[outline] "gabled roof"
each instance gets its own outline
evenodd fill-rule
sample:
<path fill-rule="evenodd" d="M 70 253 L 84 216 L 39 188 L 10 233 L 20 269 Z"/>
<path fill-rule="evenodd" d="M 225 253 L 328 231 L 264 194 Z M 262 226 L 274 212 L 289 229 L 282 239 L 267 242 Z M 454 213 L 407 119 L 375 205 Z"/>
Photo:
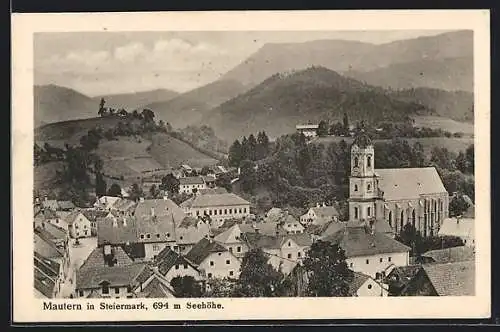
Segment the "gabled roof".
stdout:
<path fill-rule="evenodd" d="M 104 266 L 77 270 L 76 287 L 78 289 L 85 289 L 100 288 L 103 282 L 109 282 L 110 287 L 127 286 L 133 286 L 137 284 L 137 278 L 147 266 L 143 263 L 135 263 L 130 265 L 120 266 L 112 266 L 114 267 Z"/>
<path fill-rule="evenodd" d="M 132 200 L 126 199 L 119 199 L 121 200 L 117 200 L 111 207 L 112 210 L 114 210 L 126 212 L 133 211 L 137 203 Z"/>
<path fill-rule="evenodd" d="M 448 218 L 444 219 L 439 231 L 438 235 L 443 236 L 455 236 L 463 238 L 468 237 L 474 238 L 475 232 L 475 220 L 468 218 L 458 218 L 454 217 L 455 218 Z"/>
<path fill-rule="evenodd" d="M 225 193 L 223 194 L 209 194 L 199 195 L 194 197 L 190 205 L 191 208 L 200 208 L 220 206 L 246 205 L 250 204 L 249 202 L 238 196 L 233 193 Z"/>
<path fill-rule="evenodd" d="M 91 209 L 85 209 L 81 211 L 84 216 L 89 220 L 91 221 L 95 221 L 99 218 L 104 218 L 108 213 L 109 212 L 99 210 Z"/>
<path fill-rule="evenodd" d="M 312 245 L 312 240 L 309 234 L 305 233 L 299 233 L 295 234 L 288 234 L 281 237 L 281 245 L 283 245 L 289 238 L 293 241 L 298 245 L 302 247 L 308 247 Z"/>
<path fill-rule="evenodd" d="M 34 251 L 40 255 L 47 258 L 54 259 L 61 259 L 64 257 L 64 253 L 45 235 L 45 233 L 38 231 L 40 230 L 35 229 L 34 234 Z"/>
<path fill-rule="evenodd" d="M 166 283 L 162 281 L 155 275 L 151 281 L 143 288 L 139 295 L 142 298 L 165 298 L 174 296 L 174 291 Z"/>
<path fill-rule="evenodd" d="M 203 238 L 189 251 L 185 257 L 190 261 L 199 266 L 210 254 L 220 252 L 224 252 L 228 250 L 218 243 L 205 238 Z"/>
<path fill-rule="evenodd" d="M 57 200 L 45 200 L 41 202 L 43 203 L 42 204 L 43 208 L 46 208 L 55 210 L 59 209 L 59 205 Z"/>
<path fill-rule="evenodd" d="M 154 209 L 154 214 L 157 216 L 173 216 L 176 223 L 180 223 L 186 216 L 182 209 L 170 199 L 165 198 L 161 199 L 157 199 L 145 200 L 138 203 L 135 209 L 135 217 L 139 219 L 142 218 L 149 218 L 151 215 L 152 209 Z"/>
<path fill-rule="evenodd" d="M 42 215 L 45 220 L 53 219 L 57 219 L 58 217 L 57 212 L 51 209 L 44 209 L 40 211 Z"/>
<path fill-rule="evenodd" d="M 114 245 L 130 243 L 136 242 L 138 239 L 138 235 L 136 229 L 135 218 L 128 216 L 124 216 L 120 217 L 116 217 L 116 222 L 115 224 L 113 218 L 108 217 L 106 218 L 97 218 L 97 229 L 98 245 L 106 244 L 110 244 Z M 126 225 L 124 225 L 123 219 L 127 220 L 126 221 Z"/>
<path fill-rule="evenodd" d="M 95 206 L 100 206 L 106 208 L 104 209 L 108 209 L 112 207 L 117 201 L 121 199 L 120 197 L 110 196 L 101 196 L 96 202 L 94 205 Z"/>
<path fill-rule="evenodd" d="M 312 240 L 309 234 L 305 233 L 294 234 L 290 234 L 277 236 L 272 236 L 263 234 L 249 233 L 244 233 L 241 238 L 247 243 L 250 248 L 258 248 L 275 249 L 279 249 L 283 247 L 287 240 L 291 240 L 301 247 L 308 247 L 312 245 Z"/>
<path fill-rule="evenodd" d="M 69 224 L 67 225 L 72 225 L 80 214 L 82 214 L 86 219 L 87 217 L 81 212 L 83 211 L 75 210 L 77 211 L 73 211 L 68 215 L 66 216 L 64 220 Z"/>
<path fill-rule="evenodd" d="M 60 266 L 58 263 L 35 252 L 34 255 L 34 285 L 36 290 L 37 290 L 45 296 L 49 298 L 53 297 L 56 282 L 58 278 Z"/>
<path fill-rule="evenodd" d="M 441 264 L 434 264 L 424 265 L 423 268 L 426 274 L 433 286 L 439 296 L 475 296 L 475 261 L 463 261 L 465 262 L 460 262 Z"/>
<path fill-rule="evenodd" d="M 473 247 L 463 246 L 455 247 L 445 249 L 435 250 L 429 251 L 422 254 L 422 256 L 432 258 L 433 261 L 437 263 L 449 263 L 474 260 L 475 258 L 475 250 Z"/>
<path fill-rule="evenodd" d="M 334 206 L 323 206 L 319 207 L 313 207 L 311 208 L 314 212 L 319 218 L 323 218 L 328 219 L 335 216 L 339 217 L 339 213 L 337 210 Z"/>
<path fill-rule="evenodd" d="M 271 236 L 282 235 L 286 234 L 286 231 L 282 228 L 278 222 L 262 222 L 264 223 L 246 224 L 240 224 L 239 226 L 242 233 L 256 233 L 258 228 L 258 233 Z"/>
<path fill-rule="evenodd" d="M 426 167 L 424 168 L 407 168 L 385 169 L 376 169 L 375 172 L 377 174 L 379 182 L 379 187 L 384 193 L 383 198 L 386 200 L 419 199 L 421 195 L 434 194 L 448 194 L 435 167 Z"/>
<path fill-rule="evenodd" d="M 63 229 L 51 223 L 47 222 L 42 222 L 41 224 L 36 227 L 36 231 L 44 236 L 44 238 L 54 241 L 60 240 L 61 241 L 66 239 L 67 237 L 67 232 Z"/>
<path fill-rule="evenodd" d="M 411 248 L 382 233 L 373 232 L 373 234 L 365 227 L 349 227 L 349 226 L 321 239 L 324 241 L 328 241 L 339 244 L 345 251 L 347 257 L 367 256 L 385 253 L 394 253 L 409 252 Z"/>
<path fill-rule="evenodd" d="M 168 247 L 165 247 L 157 256 L 155 262 L 158 266 L 158 270 L 162 275 L 166 275 L 167 273 L 174 265 L 179 264 L 179 265 L 184 264 L 188 264 L 197 270 L 197 268 L 193 265 L 181 255 L 172 250 Z"/>
<path fill-rule="evenodd" d="M 355 295 L 361 286 L 369 279 L 370 279 L 370 276 L 357 272 L 353 272 L 353 279 L 349 284 L 349 293 L 351 296 Z"/>
<path fill-rule="evenodd" d="M 214 240 L 221 243 L 228 243 L 229 238 L 234 231 L 236 231 L 241 234 L 240 224 L 234 224 L 234 225 L 228 228 L 215 236 Z"/>
<path fill-rule="evenodd" d="M 74 203 L 66 200 L 67 201 L 58 201 L 59 208 L 63 210 L 67 210 L 74 209 L 75 207 Z"/>
<path fill-rule="evenodd" d="M 184 177 L 179 179 L 179 184 L 182 185 L 193 185 L 200 184 L 200 185 L 205 183 L 203 178 L 200 176 L 196 176 L 194 177 Z"/>
<path fill-rule="evenodd" d="M 205 175 L 207 176 L 202 176 L 202 178 L 205 183 L 208 182 L 214 182 L 216 181 L 216 177 L 211 175 Z"/>
<path fill-rule="evenodd" d="M 204 195 L 207 194 L 212 194 L 210 195 L 217 194 L 223 194 L 228 193 L 226 189 L 222 187 L 219 187 L 215 188 L 210 188 L 200 189 L 198 190 L 198 194 Z"/>
<path fill-rule="evenodd" d="M 80 268 L 80 270 L 84 270 L 89 269 L 101 267 L 108 267 L 104 259 L 104 249 L 97 247 L 91 252 Z M 118 246 L 112 247 L 112 251 L 116 260 L 116 265 L 123 266 L 129 265 L 133 263 L 132 259 L 128 256 L 122 248 Z"/>

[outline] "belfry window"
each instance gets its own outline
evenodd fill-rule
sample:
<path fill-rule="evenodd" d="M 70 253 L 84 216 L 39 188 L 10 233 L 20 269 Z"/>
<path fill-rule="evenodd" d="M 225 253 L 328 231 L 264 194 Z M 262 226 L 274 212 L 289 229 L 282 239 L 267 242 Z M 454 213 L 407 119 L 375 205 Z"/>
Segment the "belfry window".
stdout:
<path fill-rule="evenodd" d="M 367 167 L 371 167 L 371 156 L 368 156 L 367 159 Z"/>
<path fill-rule="evenodd" d="M 355 167 L 359 167 L 359 162 L 358 157 L 355 157 L 354 159 L 354 163 Z"/>
<path fill-rule="evenodd" d="M 358 219 L 358 207 L 354 207 L 354 218 L 357 219 Z"/>
<path fill-rule="evenodd" d="M 354 186 L 354 191 L 357 192 L 358 191 L 358 187 L 356 183 Z"/>
<path fill-rule="evenodd" d="M 371 207 L 367 207 L 367 216 L 370 217 L 371 215 Z"/>
<path fill-rule="evenodd" d="M 367 187 L 367 191 L 371 191 L 371 184 L 368 184 Z"/>

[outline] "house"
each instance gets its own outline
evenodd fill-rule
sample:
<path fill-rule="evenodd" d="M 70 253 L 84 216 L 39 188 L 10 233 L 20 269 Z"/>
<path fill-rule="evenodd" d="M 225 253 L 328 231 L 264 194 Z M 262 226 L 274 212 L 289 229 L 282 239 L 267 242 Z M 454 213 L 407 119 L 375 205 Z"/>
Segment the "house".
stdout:
<path fill-rule="evenodd" d="M 137 286 L 134 291 L 136 298 L 156 298 L 160 299 L 169 298 L 175 298 L 175 293 L 168 281 L 163 278 L 156 273 L 152 273 L 145 281 Z"/>
<path fill-rule="evenodd" d="M 353 280 L 349 284 L 349 292 L 350 296 L 358 297 L 371 296 L 388 296 L 388 291 L 387 286 L 367 275 L 359 272 L 353 272 L 354 276 Z"/>
<path fill-rule="evenodd" d="M 108 196 L 100 196 L 96 201 L 93 206 L 94 206 L 94 208 L 106 211 L 110 211 L 112 206 L 119 200 L 121 199 L 120 197 Z"/>
<path fill-rule="evenodd" d="M 416 263 L 424 264 L 429 263 L 449 263 L 473 260 L 475 260 L 475 250 L 473 247 L 465 246 L 460 246 L 456 247 L 448 248 L 445 249 L 433 250 L 423 253 L 420 257 L 416 257 Z"/>
<path fill-rule="evenodd" d="M 185 257 L 190 262 L 208 278 L 225 278 L 236 279 L 239 277 L 240 269 L 240 261 L 222 245 L 218 243 L 212 238 L 203 238 L 189 251 Z"/>
<path fill-rule="evenodd" d="M 264 235 L 273 236 L 277 236 L 286 235 L 287 233 L 283 228 L 280 223 L 276 222 L 262 222 L 258 223 L 254 222 L 250 224 L 248 223 L 238 225 L 242 233 L 258 233 Z"/>
<path fill-rule="evenodd" d="M 278 222 L 283 229 L 284 229 L 286 233 L 290 234 L 294 234 L 303 233 L 305 229 L 305 227 L 296 219 L 286 211 L 285 210 L 285 215 L 280 218 Z"/>
<path fill-rule="evenodd" d="M 59 210 L 62 211 L 71 211 L 75 209 L 76 207 L 73 202 L 65 200 L 61 200 L 63 201 L 58 201 Z"/>
<path fill-rule="evenodd" d="M 353 226 L 345 225 L 345 227 L 333 234 L 321 238 L 320 240 L 335 243 L 345 250 L 346 260 L 351 270 L 369 275 L 374 279 L 378 273 L 384 272 L 390 265 L 399 266 L 405 266 L 409 264 L 409 253 L 411 249 L 407 246 L 384 234 L 376 232 L 368 227 L 364 226 Z"/>
<path fill-rule="evenodd" d="M 309 209 L 305 214 L 300 217 L 300 222 L 305 226 L 313 224 L 314 225 L 319 225 L 326 224 L 332 221 L 338 221 L 339 215 L 340 217 L 338 210 L 333 206 L 328 206 L 324 205 L 320 206 L 319 203 L 317 206 Z"/>
<path fill-rule="evenodd" d="M 55 225 L 48 222 L 42 222 L 37 224 L 35 228 L 35 232 L 39 234 L 47 240 L 51 242 L 69 258 L 69 235 L 67 231 Z"/>
<path fill-rule="evenodd" d="M 197 243 L 203 238 L 207 237 L 210 232 L 210 225 L 202 220 L 201 219 L 187 216 L 175 227 L 175 239 L 176 243 L 171 247 L 171 249 L 182 254 L 185 254 L 191 250 L 194 246 Z"/>
<path fill-rule="evenodd" d="M 68 225 L 68 231 L 71 238 L 92 237 L 92 228 L 90 220 L 80 211 L 77 210 L 70 213 L 65 219 L 65 221 Z"/>
<path fill-rule="evenodd" d="M 218 188 L 214 188 L 200 189 L 198 192 L 199 195 L 214 194 L 223 194 L 228 193 L 226 189 L 221 187 L 216 187 Z"/>
<path fill-rule="evenodd" d="M 42 208 L 47 209 L 53 210 L 54 211 L 59 210 L 59 205 L 57 200 L 49 200 L 46 196 L 42 202 Z"/>
<path fill-rule="evenodd" d="M 371 223 L 375 221 L 387 223 L 394 233 L 398 235 L 406 224 L 410 224 L 425 237 L 436 235 L 444 219 L 448 217 L 448 208 L 449 196 L 437 171 L 434 167 L 415 168 L 375 169 L 375 153 L 372 141 L 366 134 L 361 134 L 355 138 L 351 147 L 351 173 L 349 179 L 349 221 Z"/>
<path fill-rule="evenodd" d="M 137 204 L 135 201 L 128 199 L 121 199 L 119 200 L 118 200 L 111 206 L 110 211 L 115 212 L 126 213 L 130 213 L 134 211 Z"/>
<path fill-rule="evenodd" d="M 463 241 L 466 246 L 475 246 L 475 222 L 474 218 L 467 218 L 459 216 L 458 217 L 448 218 L 444 219 L 438 233 L 439 236 L 452 236 L 459 237 Z"/>
<path fill-rule="evenodd" d="M 195 265 L 186 259 L 185 257 L 174 251 L 168 247 L 166 247 L 159 253 L 155 259 L 154 264 L 158 271 L 165 280 L 169 283 L 176 277 L 192 276 L 195 280 L 202 280 L 204 279 L 202 274 Z"/>
<path fill-rule="evenodd" d="M 63 274 L 61 265 L 52 259 L 45 257 L 34 251 L 34 283 L 35 297 L 40 298 L 53 298 L 57 297 L 61 289 L 62 276 Z"/>
<path fill-rule="evenodd" d="M 60 268 L 58 271 L 60 280 L 64 280 L 66 276 L 70 263 L 69 251 L 65 248 L 61 248 L 51 239 L 49 234 L 41 228 L 34 229 L 34 252 L 41 257 L 48 259 L 58 264 Z"/>
<path fill-rule="evenodd" d="M 272 207 L 268 212 L 267 211 L 264 218 L 264 222 L 277 222 L 279 218 L 280 219 L 284 212 L 281 208 Z"/>
<path fill-rule="evenodd" d="M 85 210 L 81 210 L 82 214 L 90 221 L 91 228 L 91 232 L 92 236 L 96 236 L 97 234 L 97 225 L 98 219 L 103 218 L 109 214 L 110 212 L 94 209 L 83 209 Z"/>
<path fill-rule="evenodd" d="M 131 258 L 119 247 L 114 247 L 107 245 L 101 248 L 96 248 L 89 256 L 77 272 L 76 285 L 76 296 L 79 298 L 96 297 L 107 298 L 131 298 L 135 297 L 135 290 L 148 280 L 153 272 L 146 264 L 133 262 Z"/>
<path fill-rule="evenodd" d="M 247 251 L 248 251 L 248 247 L 246 243 L 242 238 L 242 233 L 243 233 L 242 229 L 241 224 L 235 224 L 224 231 L 218 234 L 214 238 L 214 240 L 219 243 L 223 246 L 230 252 L 239 258 L 242 258 Z"/>
<path fill-rule="evenodd" d="M 471 260 L 466 261 L 441 264 L 424 264 L 418 268 L 416 273 L 406 284 L 400 291 L 400 296 L 475 296 L 475 262 Z"/>
<path fill-rule="evenodd" d="M 58 213 L 55 211 L 51 209 L 42 209 L 38 211 L 38 212 L 34 217 L 35 224 L 39 224 L 43 222 L 47 222 L 52 224 L 67 231 L 68 231 L 68 225 L 64 219 L 60 217 Z"/>
<path fill-rule="evenodd" d="M 216 184 L 216 177 L 213 175 L 205 175 L 207 176 L 202 176 L 202 178 L 207 188 L 214 188 Z"/>
<path fill-rule="evenodd" d="M 253 232 L 255 233 L 243 233 L 242 237 L 250 249 L 261 248 L 269 257 L 268 263 L 272 265 L 276 270 L 280 270 L 287 276 L 304 257 L 312 244 L 312 239 L 307 233 L 297 234 L 289 234 L 274 236 Z"/>
<path fill-rule="evenodd" d="M 193 169 L 188 165 L 186 164 L 184 164 L 180 166 L 180 169 L 183 175 L 183 177 L 186 176 L 188 176 L 192 174 L 193 173 Z"/>
<path fill-rule="evenodd" d="M 207 187 L 205 182 L 201 176 L 198 176 L 194 177 L 184 177 L 179 179 L 179 193 L 190 194 L 196 193 L 198 190 L 202 189 L 206 189 Z"/>
<path fill-rule="evenodd" d="M 317 131 L 319 127 L 319 125 L 315 124 L 299 124 L 301 125 L 296 125 L 296 130 L 298 133 L 302 133 L 306 138 L 310 138 L 318 136 L 317 135 Z"/>
<path fill-rule="evenodd" d="M 112 213 L 111 216 L 105 216 L 107 217 L 97 219 L 97 245 L 101 248 L 106 245 L 117 246 L 121 246 L 130 258 L 145 258 L 144 244 L 139 243 L 136 228 L 136 219 L 130 215 L 116 216 Z"/>
<path fill-rule="evenodd" d="M 219 227 L 225 220 L 234 218 L 239 219 L 243 219 L 249 216 L 250 212 L 250 203 L 242 198 L 232 193 L 225 193 L 223 194 L 212 194 L 198 195 L 187 200 L 180 205 L 184 210 L 187 215 L 195 217 L 208 217 L 212 221 L 214 226 Z"/>
<path fill-rule="evenodd" d="M 388 285 L 389 296 L 400 296 L 405 288 L 410 284 L 417 274 L 422 268 L 421 265 L 410 265 L 406 266 L 397 266 L 387 271 L 385 275 L 381 274 L 384 284 Z"/>

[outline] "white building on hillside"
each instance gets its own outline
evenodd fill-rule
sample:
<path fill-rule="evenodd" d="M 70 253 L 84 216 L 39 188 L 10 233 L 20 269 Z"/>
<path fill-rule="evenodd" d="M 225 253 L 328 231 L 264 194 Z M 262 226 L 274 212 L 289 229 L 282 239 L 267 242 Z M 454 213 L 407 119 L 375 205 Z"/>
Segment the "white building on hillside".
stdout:
<path fill-rule="evenodd" d="M 195 193 L 200 190 L 205 189 L 207 188 L 206 184 L 202 176 L 197 176 L 195 177 L 184 177 L 179 179 L 179 192 L 181 193 L 190 194 Z"/>
<path fill-rule="evenodd" d="M 297 132 L 302 133 L 305 137 L 309 138 L 316 137 L 317 135 L 317 131 L 319 127 L 319 125 L 315 124 L 306 124 L 304 125 L 296 125 L 296 128 Z"/>

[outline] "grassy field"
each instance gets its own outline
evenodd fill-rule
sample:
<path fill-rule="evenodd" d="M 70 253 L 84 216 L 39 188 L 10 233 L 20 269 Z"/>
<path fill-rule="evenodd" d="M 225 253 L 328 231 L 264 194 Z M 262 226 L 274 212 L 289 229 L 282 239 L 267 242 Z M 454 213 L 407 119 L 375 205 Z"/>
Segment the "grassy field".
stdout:
<path fill-rule="evenodd" d="M 468 146 L 474 143 L 474 139 L 470 137 L 458 138 L 434 137 L 424 138 L 402 138 L 408 141 L 412 146 L 415 142 L 419 142 L 423 145 L 425 153 L 430 153 L 433 147 L 444 147 L 451 151 L 457 153 L 466 150 Z M 343 138 L 347 144 L 352 143 L 353 138 L 335 137 L 321 137 L 313 140 L 312 143 L 320 143 L 327 144 L 331 142 L 339 143 Z M 374 140 L 375 143 L 380 142 L 390 142 L 390 140 L 382 140 Z"/>
<path fill-rule="evenodd" d="M 448 131 L 452 133 L 459 132 L 463 133 L 466 135 L 474 135 L 474 123 L 460 122 L 447 118 L 440 117 L 434 116 L 420 116 L 414 118 L 415 122 L 415 126 L 422 127 L 428 127 L 433 129 L 437 129 L 441 128 L 443 130 Z"/>

